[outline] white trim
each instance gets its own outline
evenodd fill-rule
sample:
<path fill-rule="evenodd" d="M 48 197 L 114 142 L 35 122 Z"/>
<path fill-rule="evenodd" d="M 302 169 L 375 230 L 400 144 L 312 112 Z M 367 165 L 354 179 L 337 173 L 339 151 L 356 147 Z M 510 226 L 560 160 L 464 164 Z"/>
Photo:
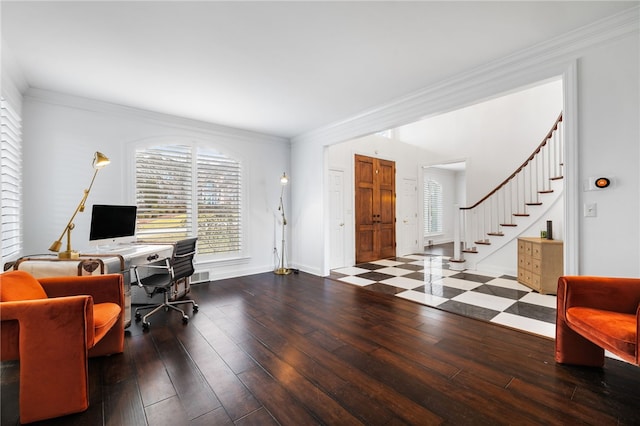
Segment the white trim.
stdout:
<path fill-rule="evenodd" d="M 585 50 L 594 46 L 621 38 L 639 30 L 640 7 L 633 7 L 611 17 L 596 22 L 503 58 L 459 74 L 414 93 L 346 119 L 292 138 L 292 143 L 320 143 L 328 145 L 352 139 L 413 122 L 426 117 L 460 108 L 539 81 L 562 74 L 567 67 L 567 63 L 575 60 Z"/>
<path fill-rule="evenodd" d="M 564 273 L 568 275 L 578 275 L 580 271 L 579 262 L 579 252 L 580 190 L 581 186 L 579 182 L 578 129 L 577 123 L 578 119 L 578 85 L 577 62 L 573 61 L 563 73 L 563 102 L 564 106 L 563 117 L 564 145 L 564 164 L 563 168 L 564 194 Z"/>
<path fill-rule="evenodd" d="M 640 5 L 622 12 L 490 63 L 449 78 L 415 93 L 369 110 L 352 117 L 292 138 L 291 144 L 320 144 L 326 146 L 371 134 L 385 129 L 397 127 L 424 118 L 464 107 L 534 83 L 562 75 L 563 79 L 565 111 L 565 163 L 573 162 L 573 167 L 568 167 L 565 184 L 565 239 L 565 274 L 577 274 L 579 270 L 579 204 L 577 163 L 578 157 L 577 121 L 578 87 L 576 61 L 587 49 L 623 38 L 640 30 Z M 328 236 L 325 232 L 323 243 L 328 244 Z M 324 262 L 323 269 L 328 272 L 328 264 Z"/>
<path fill-rule="evenodd" d="M 87 98 L 34 88 L 29 88 L 25 94 L 24 99 L 30 99 L 34 101 L 105 114 L 111 114 L 132 119 L 150 122 L 182 130 L 201 132 L 209 136 L 216 136 L 250 142 L 271 143 L 289 142 L 286 138 L 279 137 L 196 120 L 150 111 L 135 108 Z"/>
<path fill-rule="evenodd" d="M 28 89 L 28 83 L 24 76 L 24 73 L 15 58 L 15 56 L 7 44 L 1 39 L 0 70 L 0 86 L 2 89 L 2 94 L 7 102 L 20 114 L 22 109 L 23 93 Z M 2 9 L 0 5 L 0 11 Z"/>

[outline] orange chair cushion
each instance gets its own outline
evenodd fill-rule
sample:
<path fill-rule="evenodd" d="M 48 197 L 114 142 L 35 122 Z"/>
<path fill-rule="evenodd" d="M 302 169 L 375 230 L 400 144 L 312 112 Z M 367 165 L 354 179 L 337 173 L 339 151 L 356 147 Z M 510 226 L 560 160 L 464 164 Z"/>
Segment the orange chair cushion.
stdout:
<path fill-rule="evenodd" d="M 100 341 L 105 334 L 109 332 L 112 327 L 118 320 L 121 310 L 120 306 L 115 303 L 106 302 L 104 303 L 95 304 L 93 308 L 94 334 L 94 342 Z"/>
<path fill-rule="evenodd" d="M 14 271 L 11 273 L 0 275 L 1 286 L 0 284 L 0 301 L 3 302 L 42 299 L 47 299 L 48 297 L 38 280 L 28 273 L 23 271 Z"/>
<path fill-rule="evenodd" d="M 27 272 L 18 270 L 10 273 L 0 275 L 1 284 L 0 287 L 0 302 L 19 301 L 41 299 L 49 298 L 39 281 Z M 110 330 L 117 321 L 121 312 L 121 308 L 118 304 L 109 302 L 94 304 L 93 309 L 94 340 L 91 343 L 100 341 Z"/>
<path fill-rule="evenodd" d="M 635 357 L 635 349 L 637 338 L 637 329 L 636 316 L 632 314 L 621 313 L 598 309 L 581 307 L 572 307 L 566 310 L 567 321 L 572 327 L 577 329 L 583 335 L 593 341 L 603 343 L 605 348 L 609 347 L 615 350 L 620 351 Z"/>

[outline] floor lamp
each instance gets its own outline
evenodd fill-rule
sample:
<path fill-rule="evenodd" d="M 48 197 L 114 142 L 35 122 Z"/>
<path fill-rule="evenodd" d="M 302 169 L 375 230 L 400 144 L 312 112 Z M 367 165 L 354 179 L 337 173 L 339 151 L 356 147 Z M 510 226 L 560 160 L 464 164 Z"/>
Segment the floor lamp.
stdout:
<path fill-rule="evenodd" d="M 50 251 L 57 252 L 60 259 L 79 259 L 79 252 L 72 250 L 71 245 L 71 232 L 75 226 L 73 222 L 78 212 L 83 212 L 85 208 L 85 204 L 99 170 L 109 164 L 110 160 L 103 154 L 97 151 L 94 155 L 93 163 L 94 173 L 88 189 L 85 189 L 81 200 L 59 238 L 53 243 L 49 249 Z M 67 246 L 65 251 L 60 252 L 63 236 L 67 235 Z"/>
<path fill-rule="evenodd" d="M 283 202 L 284 187 L 288 184 L 289 179 L 284 172 L 280 179 L 281 187 L 281 191 L 279 205 L 278 209 L 281 213 L 282 223 L 282 238 L 281 242 L 280 265 L 274 271 L 275 274 L 280 275 L 286 275 L 291 273 L 291 270 L 285 267 L 285 228 L 287 223 L 285 213 Z"/>

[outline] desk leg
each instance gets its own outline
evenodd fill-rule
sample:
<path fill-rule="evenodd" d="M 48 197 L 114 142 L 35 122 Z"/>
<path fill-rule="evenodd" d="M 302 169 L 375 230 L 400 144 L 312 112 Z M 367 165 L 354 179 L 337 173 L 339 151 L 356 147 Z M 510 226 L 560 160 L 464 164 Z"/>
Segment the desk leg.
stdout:
<path fill-rule="evenodd" d="M 124 327 L 127 328 L 131 325 L 131 287 L 130 283 L 125 283 L 124 294 L 125 312 L 124 323 Z"/>

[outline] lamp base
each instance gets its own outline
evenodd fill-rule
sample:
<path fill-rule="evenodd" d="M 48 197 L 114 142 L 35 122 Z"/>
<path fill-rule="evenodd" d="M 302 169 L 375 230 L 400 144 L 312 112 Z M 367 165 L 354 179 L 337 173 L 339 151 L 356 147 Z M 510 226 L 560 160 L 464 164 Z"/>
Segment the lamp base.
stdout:
<path fill-rule="evenodd" d="M 291 273 L 291 270 L 287 268 L 278 268 L 274 270 L 274 274 L 279 275 L 287 275 Z"/>
<path fill-rule="evenodd" d="M 59 252 L 58 254 L 58 258 L 61 259 L 79 259 L 80 257 L 80 253 L 76 251 L 65 251 L 63 252 Z"/>

